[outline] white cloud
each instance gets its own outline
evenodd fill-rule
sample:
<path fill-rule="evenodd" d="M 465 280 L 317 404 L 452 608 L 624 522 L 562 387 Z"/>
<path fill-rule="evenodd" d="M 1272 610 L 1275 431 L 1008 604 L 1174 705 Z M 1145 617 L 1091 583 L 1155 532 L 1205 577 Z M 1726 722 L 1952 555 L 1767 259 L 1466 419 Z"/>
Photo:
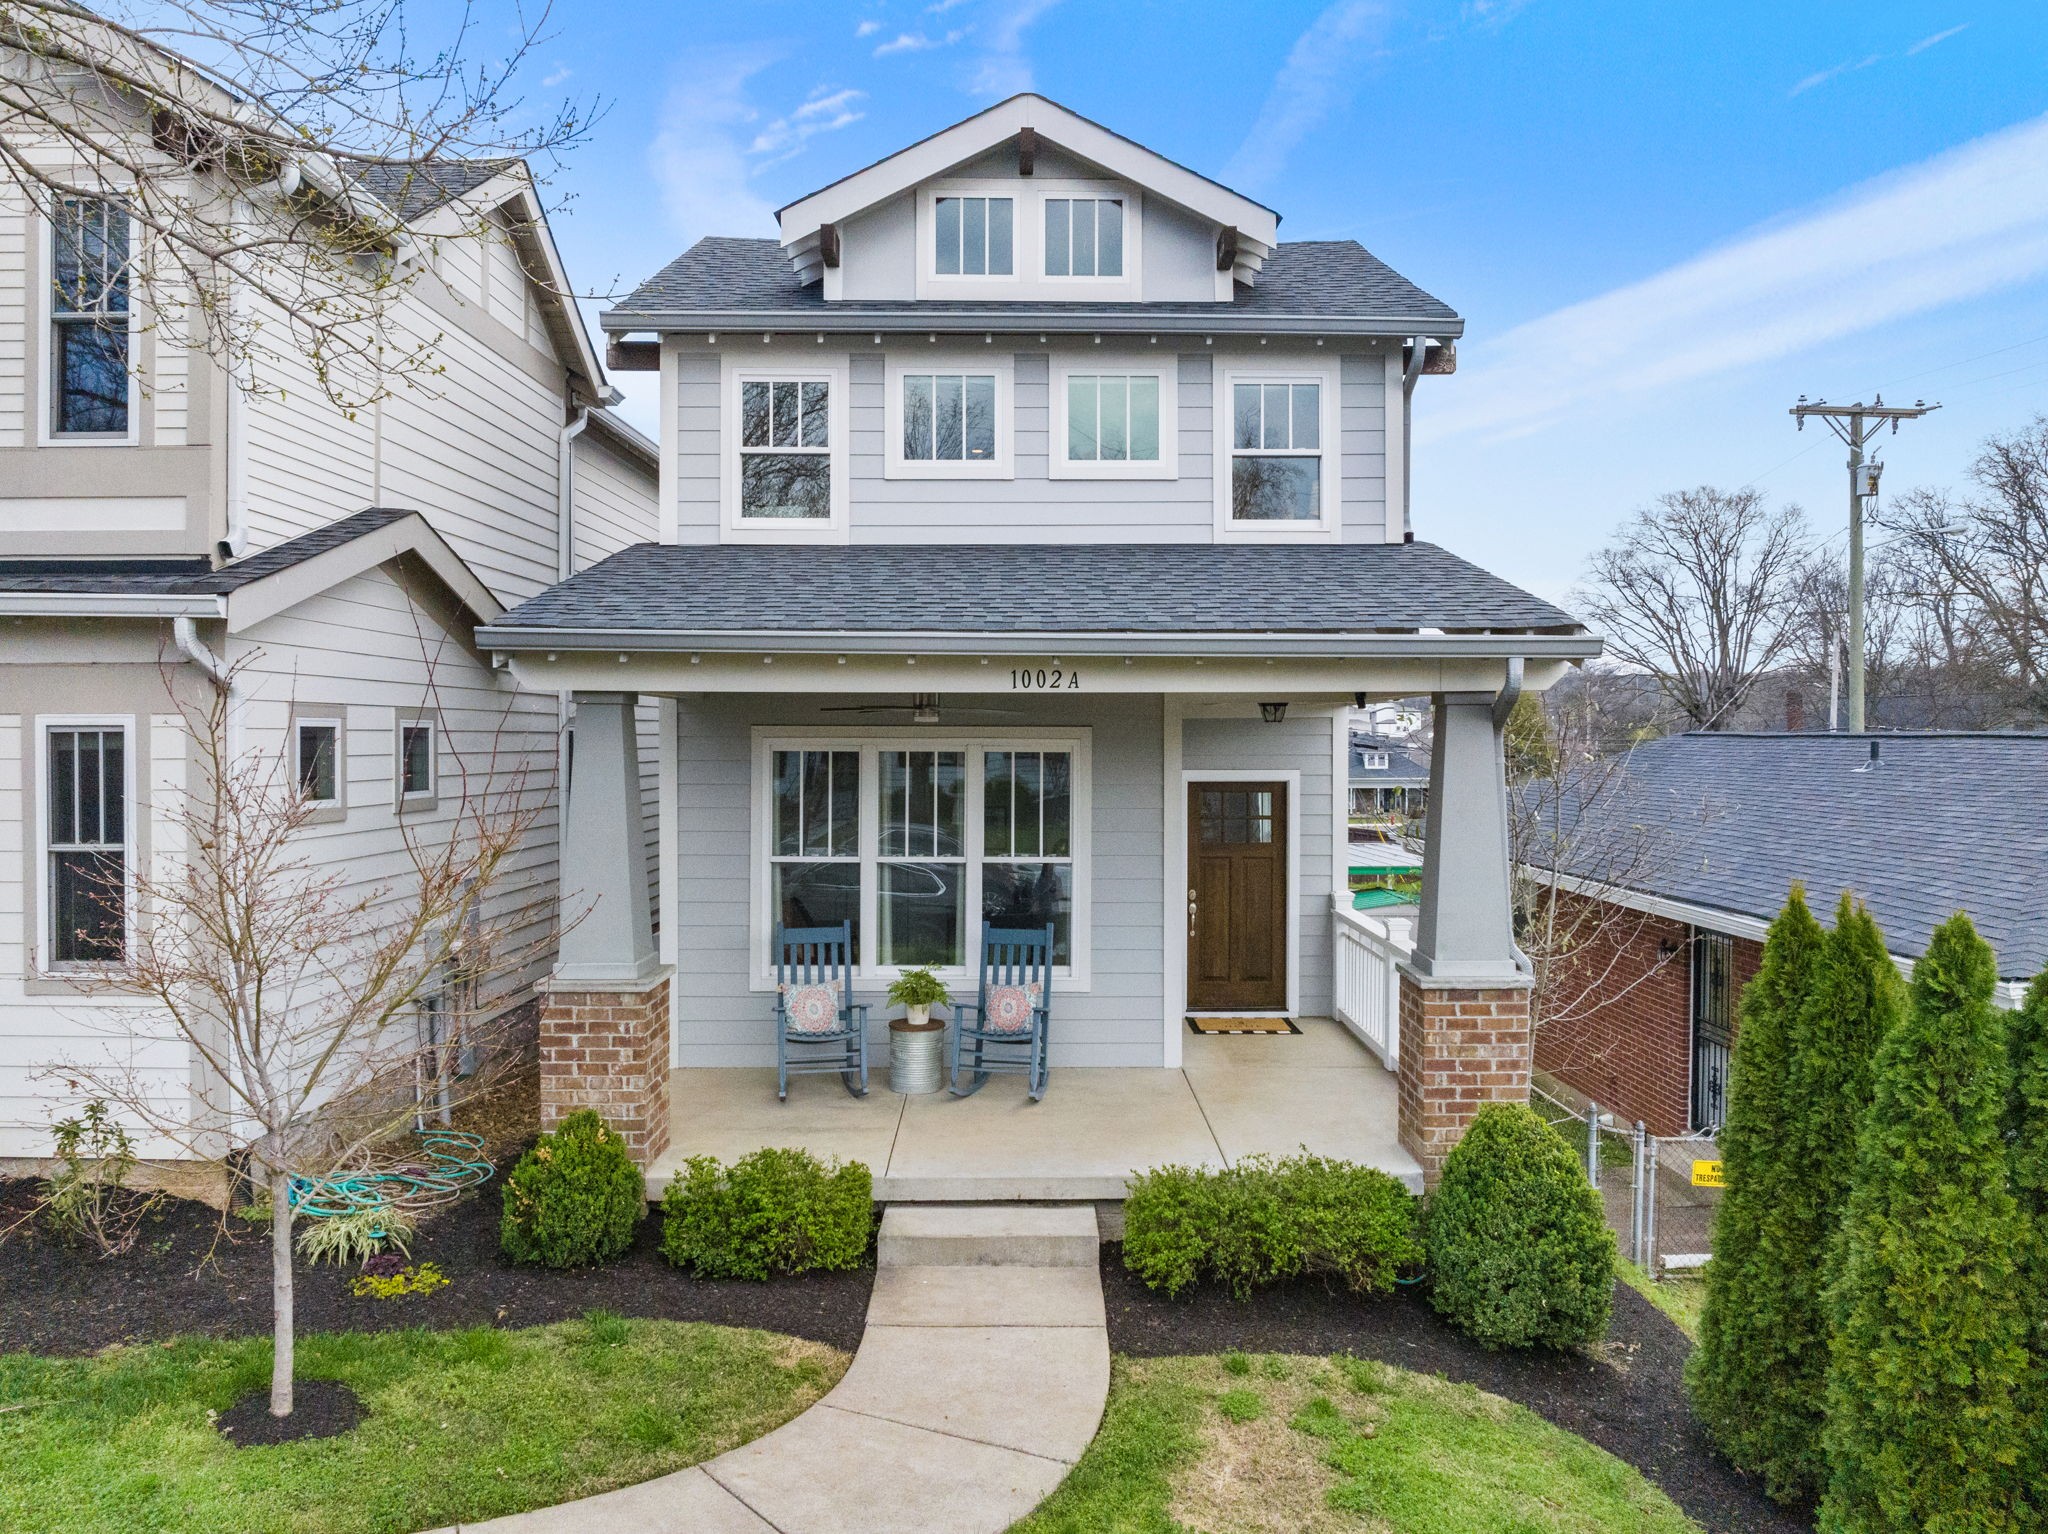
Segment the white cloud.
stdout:
<path fill-rule="evenodd" d="M 867 19 L 862 21 L 857 25 L 855 35 L 856 39 L 868 37 L 881 30 L 883 23 L 874 19 Z"/>
<path fill-rule="evenodd" d="M 1918 54 L 1967 30 L 1970 24 L 1966 22 L 1928 36 L 1915 43 L 1905 50 L 1905 56 L 1910 57 Z"/>
<path fill-rule="evenodd" d="M 1331 113 L 1348 102 L 1357 85 L 1362 55 L 1380 44 L 1389 17 L 1383 0 L 1338 0 L 1319 15 L 1292 47 L 1248 136 L 1222 173 L 1227 182 L 1248 187 L 1262 186 L 1277 178 L 1294 148 Z"/>
<path fill-rule="evenodd" d="M 1004 97 L 1033 89 L 1033 69 L 1024 49 L 1024 34 L 1036 20 L 1059 0 L 1015 0 L 986 29 L 987 47 L 974 64 L 966 86 L 971 94 Z"/>
<path fill-rule="evenodd" d="M 545 87 L 552 87 L 567 81 L 575 73 L 571 67 L 564 65 L 557 65 L 550 73 L 543 77 L 541 84 Z"/>
<path fill-rule="evenodd" d="M 1796 97 L 1842 75 L 1861 71 L 1881 62 L 1884 56 L 1880 54 L 1872 54 L 1859 59 L 1847 61 L 1809 75 L 1797 82 L 1788 93 L 1788 97 Z"/>
<path fill-rule="evenodd" d="M 696 52 L 689 72 L 676 82 L 664 105 L 659 130 L 649 149 L 650 163 L 672 223 L 689 242 L 708 234 L 755 234 L 773 231 L 772 206 L 750 185 L 750 168 L 742 137 L 760 117 L 747 98 L 748 80 L 775 61 L 775 54 L 763 49 L 717 48 Z"/>
<path fill-rule="evenodd" d="M 759 131 L 748 146 L 749 156 L 768 156 L 755 169 L 778 163 L 801 151 L 809 139 L 819 134 L 836 131 L 861 120 L 866 115 L 857 105 L 866 98 L 866 92 L 849 88 L 830 91 L 822 87 L 802 104 L 785 116 L 775 119 Z"/>
<path fill-rule="evenodd" d="M 1463 374 L 1417 426 L 1427 438 L 1516 436 L 1681 384 L 1793 355 L 1878 326 L 2048 275 L 2048 116 L 2002 130 L 1854 188 L 1824 204 L 1770 225 L 1653 276 L 1513 328 L 1495 340 L 1466 348 Z"/>
<path fill-rule="evenodd" d="M 951 30 L 935 38 L 922 31 L 900 33 L 893 39 L 877 46 L 873 51 L 873 56 L 879 58 L 899 53 L 925 51 L 950 46 L 969 34 L 967 28 Z"/>

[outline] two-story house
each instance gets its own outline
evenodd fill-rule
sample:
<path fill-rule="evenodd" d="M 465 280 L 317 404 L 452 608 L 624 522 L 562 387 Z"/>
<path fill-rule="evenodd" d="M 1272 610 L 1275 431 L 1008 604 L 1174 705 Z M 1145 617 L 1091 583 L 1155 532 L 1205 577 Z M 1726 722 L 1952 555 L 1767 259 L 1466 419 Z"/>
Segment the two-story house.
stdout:
<path fill-rule="evenodd" d="M 1400 1079 L 1356 1111 L 1383 1115 L 1391 1166 L 1411 1176 L 1432 1169 L 1480 1102 L 1527 1090 L 1527 988 L 1511 935 L 1500 728 L 1519 690 L 1544 688 L 1599 647 L 1569 615 L 1415 536 L 1409 498 L 1410 398 L 1421 374 L 1450 372 L 1460 318 L 1353 241 L 1282 242 L 1277 212 L 1041 97 L 1022 94 L 783 207 L 776 239 L 704 238 L 602 317 L 616 365 L 658 369 L 661 385 L 660 541 L 632 547 L 517 607 L 481 633 L 527 685 L 577 696 L 580 756 L 568 803 L 564 884 L 600 897 L 567 937 L 543 1019 L 543 1116 L 600 1103 L 657 1169 L 671 1141 L 671 1082 L 707 1070 L 731 1093 L 773 1099 L 774 927 L 854 923 L 857 991 L 872 1002 L 905 966 L 930 965 L 971 995 L 981 924 L 1055 927 L 1052 1084 L 1095 1068 L 1158 1072 L 1181 1067 L 1191 1017 L 1326 1018 L 1336 1009 L 1346 896 L 1348 713 L 1365 700 L 1430 694 L 1436 711 L 1427 869 L 1416 944 L 1374 1041 Z M 633 838 L 632 708 L 660 699 L 659 936 L 651 932 Z M 816 1130 L 833 1086 L 792 1094 L 783 1125 Z M 674 1126 L 680 1152 L 720 1116 L 699 1091 Z"/>
<path fill-rule="evenodd" d="M 400 324 L 431 343 L 435 366 L 365 411 L 331 404 L 281 322 L 242 379 L 182 327 L 187 316 L 151 311 L 138 273 L 149 243 L 117 198 L 32 199 L 15 185 L 0 190 L 0 1114 L 0 1159 L 47 1156 L 51 1118 L 77 1109 L 65 1065 L 131 1066 L 140 1085 L 197 1115 L 221 1102 L 192 1050 L 141 1004 L 93 987 L 91 971 L 133 938 L 134 900 L 105 901 L 102 883 L 177 854 L 159 833 L 179 796 L 205 792 L 194 741 L 176 701 L 196 697 L 204 673 L 233 674 L 236 749 L 275 756 L 316 807 L 304 855 L 367 891 L 403 875 L 405 829 L 448 822 L 464 800 L 516 775 L 552 796 L 568 700 L 520 688 L 476 646 L 476 629 L 515 604 L 655 531 L 655 449 L 604 408 L 614 396 L 574 303 L 535 188 L 523 164 L 495 162 L 383 170 L 352 190 L 388 205 L 420 265 L 398 299 Z M 537 828 L 509 901 L 552 891 L 558 855 L 552 809 Z M 128 152 L 149 154 L 146 121 Z"/>

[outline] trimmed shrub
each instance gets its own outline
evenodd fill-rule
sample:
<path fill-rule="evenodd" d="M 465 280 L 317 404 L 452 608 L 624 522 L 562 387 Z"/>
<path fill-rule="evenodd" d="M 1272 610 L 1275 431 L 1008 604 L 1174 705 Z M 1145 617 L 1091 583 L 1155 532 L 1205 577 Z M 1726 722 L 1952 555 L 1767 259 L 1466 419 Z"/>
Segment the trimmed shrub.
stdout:
<path fill-rule="evenodd" d="M 772 1275 L 857 1268 L 866 1259 L 875 1224 L 871 1172 L 862 1162 L 824 1165 L 804 1149 L 765 1147 L 725 1167 L 709 1156 L 691 1157 L 664 1195 L 662 1252 L 671 1262 L 703 1277 L 765 1279 Z"/>
<path fill-rule="evenodd" d="M 1830 1475 L 1819 1526 L 1830 1534 L 1867 1534 L 1897 1530 L 1991 1531 L 2017 1527 L 2024 1431 L 2018 1400 L 2027 1367 L 2027 1325 L 2014 1269 L 2025 1226 L 2010 1191 L 2007 1150 L 2002 1138 L 2010 1078 L 2004 1018 L 1989 1002 L 1997 979 L 1993 955 L 1963 915 L 1938 928 L 1912 977 L 1910 1011 L 1879 1049 L 1872 1106 L 1861 1135 L 1836 1290 L 1824 1443 Z"/>
<path fill-rule="evenodd" d="M 1415 1198 L 1393 1177 L 1374 1168 L 1303 1154 L 1276 1162 L 1271 1157 L 1247 1157 L 1236 1167 L 1215 1170 L 1165 1166 L 1135 1178 L 1126 1193 L 1124 1263 L 1147 1286 L 1174 1296 L 1199 1281 L 1217 1282 L 1242 1301 L 1257 1287 L 1306 1273 L 1336 1277 L 1356 1294 L 1388 1293 L 1402 1270 L 1422 1262 Z"/>
<path fill-rule="evenodd" d="M 501 1246 L 514 1261 L 556 1268 L 586 1266 L 616 1259 L 627 1251 L 646 1208 L 645 1181 L 618 1134 L 607 1127 L 595 1111 L 583 1109 L 565 1118 L 553 1133 L 544 1134 L 519 1162 L 504 1183 Z"/>
<path fill-rule="evenodd" d="M 2011 1078 L 2006 1121 L 2011 1187 L 2027 1229 L 2017 1260 L 2021 1309 L 2033 1321 L 2028 1341 L 2030 1364 L 2020 1405 L 2030 1457 L 2021 1469 L 2036 1504 L 2048 1499 L 2048 971 L 2033 981 L 2021 1006 L 2008 1020 Z"/>
<path fill-rule="evenodd" d="M 1528 1105 L 1497 1103 L 1484 1106 L 1444 1162 L 1442 1177 L 1426 1209 L 1432 1305 L 1482 1345 L 1567 1347 L 1596 1340 L 1605 1335 L 1610 1318 L 1618 1252 L 1601 1204 L 1573 1147 Z"/>
<path fill-rule="evenodd" d="M 1826 939 L 1796 883 L 1767 934 L 1760 970 L 1743 992 L 1730 1072 L 1726 1117 L 1717 1139 L 1726 1187 L 1714 1220 L 1713 1259 L 1707 1271 L 1699 1341 L 1685 1372 L 1692 1405 L 1723 1453 L 1740 1468 L 1765 1474 L 1772 1495 L 1798 1494 L 1804 1425 L 1813 1406 L 1810 1361 L 1803 1376 L 1801 1352 L 1815 1347 L 1813 1336 L 1790 1336 L 1788 1317 L 1797 1312 L 1803 1284 L 1786 1266 L 1796 1224 L 1787 1212 L 1799 1189 L 1799 1162 L 1806 1148 L 1794 1144 L 1787 1128 L 1795 1119 L 1793 1072 L 1799 1032 Z M 1810 1253 L 1793 1259 L 1794 1266 L 1822 1256 Z"/>

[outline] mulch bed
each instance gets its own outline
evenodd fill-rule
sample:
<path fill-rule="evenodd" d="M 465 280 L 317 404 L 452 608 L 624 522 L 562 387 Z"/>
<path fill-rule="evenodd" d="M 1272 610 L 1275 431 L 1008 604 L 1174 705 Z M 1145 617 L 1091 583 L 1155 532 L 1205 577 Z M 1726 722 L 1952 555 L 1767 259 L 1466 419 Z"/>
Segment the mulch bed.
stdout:
<path fill-rule="evenodd" d="M 297 1266 L 296 1315 L 300 1331 L 385 1331 L 410 1327 L 531 1326 L 575 1318 L 596 1307 L 633 1317 L 757 1327 L 854 1351 L 862 1335 L 873 1279 L 872 1269 L 761 1282 L 700 1280 L 689 1276 L 659 1255 L 659 1211 L 642 1224 L 630 1254 L 602 1268 L 563 1272 L 512 1265 L 499 1251 L 500 1194 L 496 1179 L 454 1205 L 426 1216 L 412 1245 L 412 1261 L 435 1263 L 452 1283 L 433 1295 L 379 1301 L 347 1294 L 354 1269 Z M 271 1331 L 269 1230 L 190 1201 L 168 1198 L 148 1220 L 131 1252 L 105 1261 L 21 1225 L 0 1246 L 0 1351 L 24 1349 L 54 1355 L 87 1355 L 111 1344 L 160 1341 L 178 1335 L 257 1336 Z M 33 1202 L 38 1185 L 30 1179 L 0 1180 L 0 1230 L 12 1224 Z"/>
<path fill-rule="evenodd" d="M 1147 1290 L 1123 1268 L 1120 1246 L 1105 1246 L 1102 1270 L 1111 1350 L 1136 1356 L 1183 1356 L 1239 1351 L 1324 1355 L 1345 1352 L 1480 1387 L 1530 1408 L 1559 1427 L 1580 1435 L 1638 1469 L 1706 1529 L 1734 1534 L 1809 1531 L 1811 1521 L 1768 1500 L 1759 1481 L 1738 1472 L 1715 1453 L 1703 1429 L 1686 1408 L 1681 1371 L 1692 1344 L 1674 1324 L 1634 1291 L 1618 1285 L 1609 1341 L 1595 1353 L 1487 1350 L 1450 1327 L 1415 1289 L 1367 1302 L 1309 1280 L 1263 1288 L 1246 1304 L 1210 1288 L 1171 1300 Z"/>
<path fill-rule="evenodd" d="M 268 1387 L 246 1394 L 216 1420 L 215 1429 L 238 1447 L 258 1447 L 339 1436 L 354 1429 L 366 1414 L 360 1400 L 349 1387 L 333 1380 L 294 1380 L 292 1414 L 282 1419 L 270 1415 Z"/>

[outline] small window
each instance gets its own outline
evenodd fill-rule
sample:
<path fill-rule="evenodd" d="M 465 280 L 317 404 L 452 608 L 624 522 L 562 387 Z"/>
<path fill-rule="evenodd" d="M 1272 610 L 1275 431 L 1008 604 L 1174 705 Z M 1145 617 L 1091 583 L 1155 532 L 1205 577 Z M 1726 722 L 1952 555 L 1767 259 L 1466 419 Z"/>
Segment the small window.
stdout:
<path fill-rule="evenodd" d="M 822 380 L 744 380 L 740 385 L 740 516 L 747 519 L 829 521 L 831 514 L 830 384 Z"/>
<path fill-rule="evenodd" d="M 435 725 L 429 720 L 406 720 L 399 724 L 399 777 L 401 798 L 414 801 L 433 798 L 437 791 Z"/>
<path fill-rule="evenodd" d="M 1387 770 L 1389 766 L 1389 754 L 1383 751 L 1366 751 L 1359 754 L 1359 764 L 1362 770 L 1380 771 Z"/>
<path fill-rule="evenodd" d="M 902 454 L 906 462 L 992 462 L 996 459 L 997 403 L 996 377 L 991 374 L 904 374 L 902 378 L 903 441 Z"/>
<path fill-rule="evenodd" d="M 128 432 L 130 416 L 129 219 L 121 210 L 94 199 L 65 198 L 58 201 L 52 226 L 52 433 L 65 436 L 122 436 Z"/>
<path fill-rule="evenodd" d="M 340 722 L 332 719 L 299 719 L 294 728 L 295 778 L 299 791 L 310 804 L 319 808 L 332 808 L 340 804 L 339 748 Z"/>
<path fill-rule="evenodd" d="M 935 270 L 938 275 L 981 276 L 1012 276 L 1014 201 L 1008 197 L 939 196 L 934 201 Z"/>
<path fill-rule="evenodd" d="M 1235 521 L 1310 522 L 1322 518 L 1321 405 L 1322 386 L 1318 381 L 1236 381 L 1232 396 L 1231 515 Z"/>
<path fill-rule="evenodd" d="M 1160 457 L 1160 379 L 1155 375 L 1070 375 L 1067 379 L 1067 456 L 1069 462 L 1157 462 Z"/>
<path fill-rule="evenodd" d="M 1045 276 L 1122 278 L 1123 274 L 1124 222 L 1122 199 L 1088 199 L 1048 198 L 1045 203 Z"/>
<path fill-rule="evenodd" d="M 118 962 L 125 952 L 127 847 L 125 731 L 118 727 L 52 729 L 48 732 L 47 883 L 51 961 L 57 965 Z"/>

